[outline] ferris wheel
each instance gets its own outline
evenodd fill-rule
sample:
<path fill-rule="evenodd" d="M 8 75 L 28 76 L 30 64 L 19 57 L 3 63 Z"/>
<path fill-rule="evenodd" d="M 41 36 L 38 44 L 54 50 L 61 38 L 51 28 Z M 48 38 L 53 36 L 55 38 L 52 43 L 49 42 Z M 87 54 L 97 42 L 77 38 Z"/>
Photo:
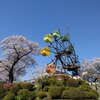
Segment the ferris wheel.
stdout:
<path fill-rule="evenodd" d="M 63 35 L 58 31 L 56 32 L 47 34 L 44 38 L 44 41 L 49 45 L 45 47 L 41 50 L 40 54 L 41 52 L 41 55 L 46 56 L 50 56 L 52 53 L 53 57 L 50 63 L 48 64 L 47 65 L 47 72 L 50 73 L 48 72 L 55 73 L 57 71 L 68 73 L 66 72 L 71 71 L 74 73 L 71 75 L 78 75 L 78 71 L 80 66 L 79 65 L 78 56 L 76 54 L 74 47 L 69 38 L 68 35 Z"/>

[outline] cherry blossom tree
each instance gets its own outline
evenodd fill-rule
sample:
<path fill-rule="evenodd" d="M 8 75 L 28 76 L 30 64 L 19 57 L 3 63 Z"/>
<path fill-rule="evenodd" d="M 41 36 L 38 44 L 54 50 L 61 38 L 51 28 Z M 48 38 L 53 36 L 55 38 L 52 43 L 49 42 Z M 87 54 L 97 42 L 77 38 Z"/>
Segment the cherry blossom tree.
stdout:
<path fill-rule="evenodd" d="M 81 66 L 82 70 L 82 76 L 84 79 L 90 81 L 88 80 L 93 81 L 100 80 L 100 58 L 93 58 L 95 59 L 87 60 L 83 61 L 81 65 L 82 67 Z"/>
<path fill-rule="evenodd" d="M 1 41 L 0 47 L 3 52 L 5 52 L 2 54 L 6 57 L 4 58 L 3 56 L 3 59 L 0 59 L 0 73 L 1 78 L 3 78 L 8 81 L 11 82 L 15 81 L 16 79 L 17 81 L 18 76 L 23 75 L 26 73 L 26 69 L 35 65 L 36 63 L 36 62 L 33 57 L 34 55 L 38 55 L 39 53 L 38 54 L 39 47 L 37 43 L 33 43 L 32 41 L 28 40 L 23 36 L 10 36 L 12 37 L 5 38 L 5 39 Z"/>

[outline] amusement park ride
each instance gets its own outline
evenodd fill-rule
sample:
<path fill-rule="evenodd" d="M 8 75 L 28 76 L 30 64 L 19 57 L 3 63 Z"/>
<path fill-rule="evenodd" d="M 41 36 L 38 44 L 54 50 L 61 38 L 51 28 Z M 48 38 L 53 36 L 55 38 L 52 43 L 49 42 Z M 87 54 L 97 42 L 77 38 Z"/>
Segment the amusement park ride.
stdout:
<path fill-rule="evenodd" d="M 58 30 L 57 32 L 51 33 L 50 33 L 44 37 L 44 41 L 49 44 L 48 45 L 48 46 L 41 49 L 40 54 L 43 56 L 48 56 L 52 54 L 53 54 L 54 57 L 48 65 L 47 63 L 46 72 L 49 74 L 54 74 L 58 72 L 62 73 L 66 73 L 70 72 L 72 73 L 71 76 L 75 76 L 79 75 L 79 70 L 80 66 L 79 65 L 78 56 L 76 54 L 74 47 L 69 38 L 67 35 L 61 35 L 61 34 Z"/>

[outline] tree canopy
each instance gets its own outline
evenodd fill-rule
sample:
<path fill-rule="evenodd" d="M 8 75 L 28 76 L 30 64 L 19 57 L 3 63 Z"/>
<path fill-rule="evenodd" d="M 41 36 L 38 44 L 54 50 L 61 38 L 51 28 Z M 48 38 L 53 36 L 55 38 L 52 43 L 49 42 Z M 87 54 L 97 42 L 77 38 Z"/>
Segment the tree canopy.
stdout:
<path fill-rule="evenodd" d="M 87 60 L 83 61 L 81 65 L 82 67 L 82 75 L 83 79 L 88 80 L 86 81 L 91 81 L 100 80 L 100 58 L 93 58 L 95 59 Z"/>

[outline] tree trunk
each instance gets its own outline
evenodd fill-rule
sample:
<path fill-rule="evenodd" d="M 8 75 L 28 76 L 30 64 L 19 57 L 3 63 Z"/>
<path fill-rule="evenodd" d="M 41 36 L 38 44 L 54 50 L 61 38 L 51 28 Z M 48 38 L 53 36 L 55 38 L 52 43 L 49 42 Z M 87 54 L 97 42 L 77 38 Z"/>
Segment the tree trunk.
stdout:
<path fill-rule="evenodd" d="M 14 79 L 14 67 L 19 60 L 19 58 L 17 58 L 12 65 L 12 66 L 9 72 L 9 82 L 13 83 Z"/>
<path fill-rule="evenodd" d="M 12 68 L 9 73 L 9 82 L 12 83 L 13 83 L 14 79 L 13 70 L 13 68 Z"/>

